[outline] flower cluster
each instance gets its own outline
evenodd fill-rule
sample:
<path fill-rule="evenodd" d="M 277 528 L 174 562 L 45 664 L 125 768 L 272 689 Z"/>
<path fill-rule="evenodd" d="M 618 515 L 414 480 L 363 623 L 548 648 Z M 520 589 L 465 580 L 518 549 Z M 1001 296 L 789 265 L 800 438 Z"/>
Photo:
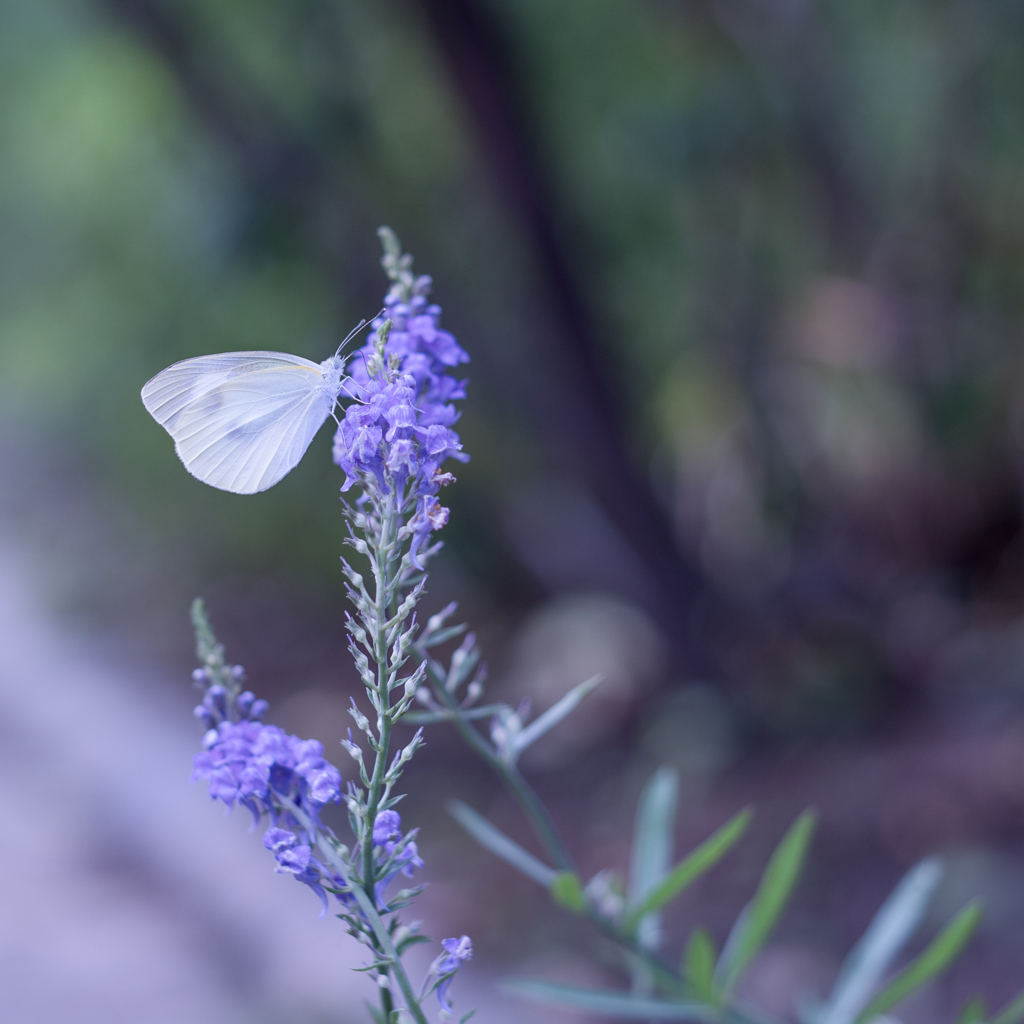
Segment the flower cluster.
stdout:
<path fill-rule="evenodd" d="M 193 713 L 209 730 L 215 728 L 222 722 L 243 719 L 259 721 L 270 706 L 265 700 L 257 700 L 251 691 L 238 692 L 240 682 L 244 676 L 243 667 L 235 665 L 228 672 L 229 686 L 216 682 L 209 668 L 196 669 L 193 673 L 193 680 L 198 687 L 206 687 L 202 702 L 194 708 Z"/>
<path fill-rule="evenodd" d="M 264 846 L 274 854 L 279 872 L 290 874 L 311 888 L 321 900 L 323 916 L 328 906 L 324 883 L 335 889 L 345 882 L 313 856 L 316 830 L 320 829 L 319 812 L 325 805 L 341 801 L 341 775 L 337 768 L 324 758 L 322 744 L 315 740 L 304 740 L 258 720 L 267 711 L 267 701 L 257 700 L 250 691 L 236 692 L 243 673 L 239 665 L 228 668 L 202 669 L 193 674 L 197 685 L 206 685 L 203 701 L 195 709 L 195 715 L 209 727 L 203 739 L 203 750 L 194 757 L 193 781 L 203 779 L 209 783 L 210 796 L 232 807 L 237 803 L 249 809 L 257 823 L 267 813 L 273 824 L 263 837 Z"/>
<path fill-rule="evenodd" d="M 341 797 L 341 777 L 338 769 L 323 758 L 323 745 L 317 740 L 301 740 L 277 727 L 248 719 L 235 722 L 223 720 L 203 738 L 203 750 L 194 757 L 193 781 L 203 779 L 209 782 L 211 798 L 221 800 L 230 807 L 237 802 L 248 808 L 257 820 L 265 813 L 269 813 L 275 822 L 282 820 L 300 827 L 288 809 L 293 806 L 304 811 L 311 821 L 317 821 L 319 812 L 326 804 L 339 802 Z"/>
<path fill-rule="evenodd" d="M 470 359 L 452 335 L 439 327 L 441 308 L 427 302 L 431 279 L 425 276 L 403 286 L 397 284 L 386 297 L 383 314 L 371 323 L 378 333 L 349 360 L 351 403 L 348 407 L 334 438 L 333 457 L 346 474 L 345 491 L 356 481 L 372 479 L 383 493 L 409 486 L 416 499 L 416 510 L 410 526 L 415 538 L 411 551 L 413 565 L 422 570 L 417 553 L 429 534 L 445 525 L 449 513 L 435 498 L 440 488 L 455 479 L 439 468 L 448 457 L 466 461 L 459 435 L 451 428 L 460 416 L 452 401 L 465 397 L 465 381 L 451 377 L 447 371 Z"/>
<path fill-rule="evenodd" d="M 384 352 L 385 357 L 394 357 L 399 372 L 410 375 L 415 380 L 417 421 L 421 427 L 435 426 L 452 427 L 460 415 L 451 403 L 466 396 L 466 380 L 458 380 L 448 374 L 450 370 L 470 360 L 452 334 L 440 328 L 441 306 L 427 302 L 432 283 L 430 276 L 424 275 L 412 282 L 409 298 L 405 299 L 402 286 L 398 284 L 387 294 L 382 314 L 371 322 L 371 329 L 378 330 L 389 320 L 391 325 Z M 356 397 L 361 398 L 359 388 L 365 388 L 377 374 L 374 359 L 376 350 L 372 339 L 351 359 L 348 371 L 356 388 Z"/>

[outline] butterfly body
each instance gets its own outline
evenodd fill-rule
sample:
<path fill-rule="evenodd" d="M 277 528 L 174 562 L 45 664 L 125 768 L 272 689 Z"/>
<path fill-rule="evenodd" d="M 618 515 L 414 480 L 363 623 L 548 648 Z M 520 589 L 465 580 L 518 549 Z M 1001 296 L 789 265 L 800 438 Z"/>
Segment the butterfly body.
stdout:
<path fill-rule="evenodd" d="M 344 360 L 339 354 L 319 364 L 298 356 L 266 351 L 254 351 L 217 354 L 182 360 L 159 373 L 141 389 L 144 406 L 173 438 L 177 454 L 190 473 L 209 485 L 238 494 L 252 494 L 273 486 L 296 465 L 331 412 L 344 386 Z"/>

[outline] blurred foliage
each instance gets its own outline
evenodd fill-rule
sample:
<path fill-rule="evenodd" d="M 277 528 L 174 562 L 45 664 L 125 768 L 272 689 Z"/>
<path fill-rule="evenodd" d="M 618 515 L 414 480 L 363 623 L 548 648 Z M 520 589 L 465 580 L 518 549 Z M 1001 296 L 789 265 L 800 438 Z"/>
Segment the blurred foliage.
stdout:
<path fill-rule="evenodd" d="M 598 588 L 639 600 L 677 648 L 669 671 L 724 681 L 754 731 L 791 736 L 864 727 L 941 675 L 940 699 L 959 692 L 935 653 L 977 624 L 1012 627 L 1024 601 L 1017 473 L 1023 420 L 1018 392 L 1024 225 L 1021 57 L 1024 15 L 1013 2 L 843 2 L 536 0 L 230 2 L 226 0 L 12 0 L 0 9 L 0 383 L 8 507 L 83 563 L 80 605 L 147 603 L 154 575 L 163 580 L 161 614 L 213 580 L 276 578 L 310 600 L 337 585 L 333 557 L 340 533 L 324 434 L 287 482 L 255 500 L 220 494 L 188 478 L 138 400 L 140 384 L 173 360 L 209 351 L 266 347 L 321 358 L 381 300 L 374 227 L 390 222 L 435 281 L 450 327 L 475 357 L 463 436 L 475 460 L 462 472 L 448 538 L 458 588 L 512 618 L 548 591 Z M 557 533 L 557 513 L 526 522 L 520 510 L 548 481 L 591 495 L 634 560 L 585 557 L 544 575 L 522 551 Z M 675 588 L 634 524 L 665 521 L 663 553 L 689 589 Z M 71 494 L 94 503 L 99 540 L 81 541 Z M 638 474 L 626 480 L 607 439 L 621 443 Z"/>

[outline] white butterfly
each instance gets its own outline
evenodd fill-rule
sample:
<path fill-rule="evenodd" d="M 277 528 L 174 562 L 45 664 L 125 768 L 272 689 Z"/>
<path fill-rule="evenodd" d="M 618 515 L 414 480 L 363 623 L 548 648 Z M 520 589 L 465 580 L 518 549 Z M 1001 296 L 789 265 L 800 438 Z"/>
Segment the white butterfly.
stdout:
<path fill-rule="evenodd" d="M 239 494 L 250 494 L 269 489 L 298 464 L 313 438 L 332 411 L 344 385 L 344 359 L 338 354 L 319 364 L 298 356 L 266 351 L 252 351 L 215 354 L 179 361 L 156 375 L 142 389 L 142 400 L 147 410 L 169 432 L 185 468 L 198 479 L 217 488 Z"/>

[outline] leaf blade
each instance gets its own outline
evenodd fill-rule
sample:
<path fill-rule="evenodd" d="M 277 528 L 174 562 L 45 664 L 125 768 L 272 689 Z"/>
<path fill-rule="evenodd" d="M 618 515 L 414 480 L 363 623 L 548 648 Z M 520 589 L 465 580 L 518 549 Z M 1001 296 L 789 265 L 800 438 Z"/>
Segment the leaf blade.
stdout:
<path fill-rule="evenodd" d="M 985 1005 L 983 1001 L 980 997 L 973 997 L 965 1006 L 957 1020 L 956 1024 L 984 1024 L 986 1013 Z"/>
<path fill-rule="evenodd" d="M 1019 1024 L 1019 1022 L 1024 1021 L 1024 992 L 1022 992 L 1009 1004 L 992 1020 L 991 1024 Z"/>
<path fill-rule="evenodd" d="M 482 816 L 461 801 L 452 800 L 447 803 L 448 811 L 476 841 L 525 875 L 544 887 L 550 889 L 557 873 L 499 830 Z"/>
<path fill-rule="evenodd" d="M 975 929 L 981 917 L 981 907 L 974 901 L 957 914 L 924 951 L 902 971 L 894 977 L 884 989 L 876 995 L 856 1019 L 856 1024 L 866 1024 L 874 1017 L 883 1013 L 942 971 L 962 949 Z"/>
<path fill-rule="evenodd" d="M 524 728 L 511 740 L 510 751 L 513 758 L 517 758 L 534 742 L 556 725 L 581 703 L 603 680 L 602 676 L 596 675 L 570 689 L 559 701 Z"/>
<path fill-rule="evenodd" d="M 654 773 L 645 786 L 638 805 L 631 852 L 628 895 L 631 903 L 638 904 L 663 880 L 668 871 L 671 861 L 676 807 L 678 798 L 679 778 L 678 770 L 664 765 Z M 646 948 L 658 948 L 660 935 L 658 914 L 652 911 L 637 920 L 638 941 Z"/>
<path fill-rule="evenodd" d="M 548 1002 L 596 1012 L 603 1015 L 623 1019 L 711 1022 L 716 1011 L 695 1002 L 669 1002 L 660 1000 L 634 998 L 627 993 L 583 988 L 527 979 L 504 979 L 500 987 L 511 994 L 541 1002 Z"/>
<path fill-rule="evenodd" d="M 942 870 L 936 858 L 928 858 L 907 872 L 876 914 L 862 937 L 846 959 L 820 1018 L 820 1024 L 852 1024 L 861 1010 L 866 1006 L 889 966 L 915 931 L 926 909 L 929 900 L 941 877 Z"/>
<path fill-rule="evenodd" d="M 733 942 L 727 943 L 717 973 L 720 980 L 719 991 L 723 994 L 730 992 L 744 969 L 766 942 L 786 905 L 801 871 L 815 823 L 815 815 L 810 811 L 804 811 L 789 828 L 770 859 L 754 897 L 744 910 L 744 922 L 738 928 Z"/>
<path fill-rule="evenodd" d="M 692 934 L 683 955 L 683 976 L 693 988 L 698 997 L 711 1003 L 716 1001 L 713 981 L 716 953 L 713 940 L 708 932 L 702 928 L 698 928 Z"/>
<path fill-rule="evenodd" d="M 632 928 L 645 915 L 661 908 L 679 895 L 694 881 L 717 863 L 742 835 L 752 818 L 752 812 L 747 808 L 738 813 L 704 842 L 679 862 L 639 906 L 632 909 L 627 915 L 626 926 Z"/>

